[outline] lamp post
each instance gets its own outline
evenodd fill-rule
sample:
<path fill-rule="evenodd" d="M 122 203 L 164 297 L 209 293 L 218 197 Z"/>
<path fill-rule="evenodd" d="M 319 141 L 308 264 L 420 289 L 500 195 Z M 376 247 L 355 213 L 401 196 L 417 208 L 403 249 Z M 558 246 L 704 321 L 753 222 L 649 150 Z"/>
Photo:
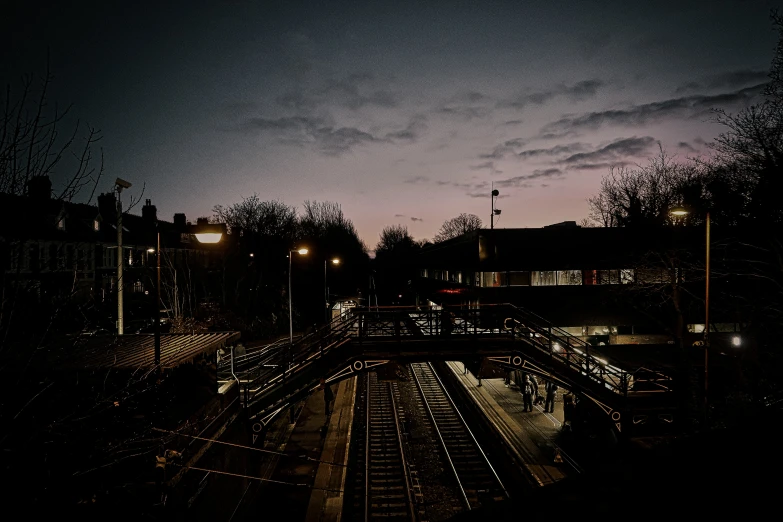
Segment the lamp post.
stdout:
<path fill-rule="evenodd" d="M 159 224 L 156 221 L 156 239 L 157 243 L 156 254 L 156 305 L 154 317 L 154 364 L 160 370 L 161 354 L 161 337 L 160 326 L 162 301 L 161 290 L 161 244 Z M 222 235 L 222 225 L 196 225 L 191 232 L 200 243 L 211 244 L 220 242 Z"/>
<path fill-rule="evenodd" d="M 494 220 L 495 216 L 501 214 L 501 210 L 495 208 L 495 201 L 498 196 L 499 198 L 499 191 L 496 189 L 494 189 L 494 183 L 492 184 L 491 201 L 491 205 L 492 209 L 491 216 L 491 229 L 494 229 Z"/>
<path fill-rule="evenodd" d="M 327 266 L 328 260 L 324 259 L 324 288 L 326 307 L 326 312 L 325 316 L 326 320 L 326 323 L 329 323 L 329 319 L 330 305 L 329 295 L 327 283 Z M 331 259 L 331 263 L 335 265 L 339 265 L 341 261 L 338 257 Z"/>
<path fill-rule="evenodd" d="M 123 306 L 124 294 L 123 289 L 124 285 L 123 276 L 124 260 L 122 240 L 122 212 L 121 193 L 123 189 L 130 188 L 132 184 L 120 178 L 116 178 L 115 183 L 118 197 L 117 202 L 117 251 L 118 255 L 117 266 L 117 287 L 118 303 L 117 326 L 118 335 L 124 335 L 124 310 Z"/>
<path fill-rule="evenodd" d="M 306 255 L 309 251 L 305 248 L 300 248 L 302 249 L 289 250 L 289 271 L 288 269 L 289 277 L 288 285 L 289 305 L 289 351 L 293 343 L 292 316 L 292 299 L 291 284 L 292 254 L 297 253 L 301 255 Z"/>
<path fill-rule="evenodd" d="M 705 417 L 707 414 L 708 403 L 709 365 L 709 349 L 710 345 L 709 330 L 709 301 L 710 279 L 710 248 L 711 244 L 710 233 L 710 228 L 711 224 L 709 211 L 707 210 L 705 220 L 706 229 L 705 260 L 705 323 L 703 333 L 704 357 L 704 397 Z M 675 207 L 669 212 L 675 216 L 684 216 L 690 212 L 682 207 Z"/>

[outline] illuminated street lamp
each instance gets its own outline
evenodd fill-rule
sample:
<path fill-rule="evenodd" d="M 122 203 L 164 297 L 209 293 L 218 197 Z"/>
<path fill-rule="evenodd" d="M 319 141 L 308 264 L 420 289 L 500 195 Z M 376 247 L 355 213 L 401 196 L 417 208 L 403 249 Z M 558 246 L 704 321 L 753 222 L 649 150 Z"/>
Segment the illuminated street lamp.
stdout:
<path fill-rule="evenodd" d="M 123 213 L 121 199 L 121 194 L 123 190 L 131 187 L 132 183 L 117 177 L 115 183 L 117 194 L 117 288 L 118 302 L 117 329 L 118 335 L 124 335 L 124 279 L 123 275 L 124 263 L 124 254 L 122 240 L 122 230 L 123 232 L 122 217 Z"/>
<path fill-rule="evenodd" d="M 162 305 L 161 290 L 161 248 L 160 231 L 158 223 L 156 221 L 156 231 L 157 249 L 148 248 L 147 253 L 156 252 L 156 290 L 157 298 L 155 315 L 154 334 L 154 361 L 155 365 L 159 370 L 161 355 L 161 349 L 160 314 Z M 189 233 L 195 236 L 200 243 L 211 244 L 215 244 L 221 241 L 225 225 L 221 224 L 210 224 L 201 223 L 189 226 Z"/>
<path fill-rule="evenodd" d="M 289 300 L 289 350 L 293 343 L 292 316 L 292 303 L 291 280 L 292 258 L 292 253 L 297 253 L 300 255 L 305 255 L 308 253 L 308 249 L 304 248 L 289 250 L 289 272 L 288 290 Z"/>
<path fill-rule="evenodd" d="M 209 244 L 214 244 L 220 242 L 223 234 L 224 225 L 220 224 L 211 223 L 213 224 L 198 224 L 194 226 L 191 233 L 193 234 L 200 243 Z"/>
<path fill-rule="evenodd" d="M 709 333 L 709 298 L 710 276 L 710 214 L 708 210 L 706 213 L 706 244 L 705 248 L 706 252 L 705 259 L 705 322 L 703 334 L 704 354 L 704 397 L 705 415 L 706 415 L 708 404 L 708 378 L 709 348 L 710 344 Z M 679 217 L 689 215 L 689 210 L 683 207 L 675 207 L 670 210 L 670 214 Z"/>
<path fill-rule="evenodd" d="M 326 323 L 329 323 L 329 318 L 330 304 L 328 288 L 327 283 L 327 265 L 329 260 L 324 259 L 324 288 L 326 307 Z M 330 262 L 334 265 L 339 265 L 341 261 L 339 258 L 333 258 Z"/>

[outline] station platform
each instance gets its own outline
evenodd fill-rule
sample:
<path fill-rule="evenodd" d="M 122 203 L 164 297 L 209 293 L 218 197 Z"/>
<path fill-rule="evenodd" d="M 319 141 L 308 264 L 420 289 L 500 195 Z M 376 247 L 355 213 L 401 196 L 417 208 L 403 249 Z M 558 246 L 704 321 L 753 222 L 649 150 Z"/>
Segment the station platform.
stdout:
<path fill-rule="evenodd" d="M 524 412 L 523 401 L 518 384 L 512 381 L 506 386 L 503 378 L 483 378 L 479 380 L 460 362 L 448 362 L 447 366 L 474 401 L 478 407 L 488 418 L 496 433 L 505 443 L 508 449 L 515 457 L 519 465 L 523 467 L 533 484 L 541 487 L 553 484 L 583 472 L 581 468 L 558 443 L 563 423 L 563 390 L 557 390 L 553 414 L 545 412 L 542 405 L 533 405 L 533 412 Z M 539 382 L 539 395 L 544 396 L 545 392 L 543 383 Z"/>

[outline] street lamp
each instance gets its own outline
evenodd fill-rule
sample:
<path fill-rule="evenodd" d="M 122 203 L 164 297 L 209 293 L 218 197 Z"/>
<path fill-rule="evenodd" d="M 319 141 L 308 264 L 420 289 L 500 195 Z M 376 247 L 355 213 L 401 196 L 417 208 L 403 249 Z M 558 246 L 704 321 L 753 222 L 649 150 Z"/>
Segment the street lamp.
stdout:
<path fill-rule="evenodd" d="M 148 248 L 147 252 L 156 252 L 156 293 L 157 299 L 154 320 L 155 318 L 154 331 L 154 363 L 156 367 L 160 368 L 161 350 L 160 314 L 162 305 L 161 286 L 161 243 L 159 223 L 156 220 L 156 231 L 157 249 Z M 194 226 L 191 226 L 189 231 L 200 243 L 213 244 L 220 242 L 223 234 L 224 225 L 220 224 L 198 224 Z"/>
<path fill-rule="evenodd" d="M 705 259 L 705 322 L 703 334 L 704 354 L 704 397 L 705 415 L 707 414 L 708 400 L 708 378 L 709 348 L 710 344 L 709 333 L 709 297 L 710 275 L 710 214 L 708 210 L 706 213 L 706 244 L 705 248 L 706 252 Z M 684 216 L 690 213 L 685 207 L 675 207 L 669 212 L 675 216 Z"/>
<path fill-rule="evenodd" d="M 288 269 L 289 277 L 288 287 L 289 303 L 289 350 L 293 343 L 292 316 L 292 304 L 291 281 L 292 254 L 297 253 L 300 255 L 306 255 L 309 251 L 305 248 L 301 248 L 299 249 L 289 250 L 289 271 Z"/>
<path fill-rule="evenodd" d="M 328 260 L 324 259 L 324 287 L 326 307 L 326 323 L 329 323 L 329 319 L 330 305 L 329 295 L 327 283 L 327 266 Z M 331 259 L 331 263 L 335 265 L 339 265 L 341 261 L 338 257 Z"/>
<path fill-rule="evenodd" d="M 117 199 L 117 251 L 118 255 L 117 264 L 117 286 L 118 304 L 117 327 L 118 335 L 124 335 L 124 310 L 123 306 L 124 294 L 123 290 L 124 284 L 123 276 L 124 260 L 124 254 L 122 242 L 122 232 L 123 228 L 122 221 L 122 212 L 121 194 L 123 189 L 131 188 L 132 184 L 120 178 L 116 178 L 115 183 L 118 198 Z"/>

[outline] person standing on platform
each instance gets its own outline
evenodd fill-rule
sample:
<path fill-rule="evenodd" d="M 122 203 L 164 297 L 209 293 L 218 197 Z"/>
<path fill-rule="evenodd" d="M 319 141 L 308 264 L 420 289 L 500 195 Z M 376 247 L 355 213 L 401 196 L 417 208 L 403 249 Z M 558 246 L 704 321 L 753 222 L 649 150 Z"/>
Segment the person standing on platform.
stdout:
<path fill-rule="evenodd" d="M 325 411 L 325 415 L 328 419 L 331 413 L 331 404 L 334 399 L 334 395 L 330 385 L 326 384 L 325 379 L 323 376 L 320 380 L 320 384 L 319 388 L 323 389 L 324 395 Z"/>
<path fill-rule="evenodd" d="M 554 413 L 554 405 L 556 394 L 558 387 L 555 383 L 551 381 L 547 381 L 545 386 L 546 394 L 544 406 L 544 411 L 548 413 Z"/>
<path fill-rule="evenodd" d="M 539 384 L 536 378 L 533 374 L 529 374 L 530 380 L 533 386 L 533 400 L 536 401 L 540 395 L 539 390 Z"/>
<path fill-rule="evenodd" d="M 526 375 L 525 380 L 522 385 L 523 403 L 523 411 L 528 412 L 532 412 L 533 408 L 533 404 L 532 402 L 534 391 L 534 387 L 532 381 L 530 380 L 530 376 Z"/>

